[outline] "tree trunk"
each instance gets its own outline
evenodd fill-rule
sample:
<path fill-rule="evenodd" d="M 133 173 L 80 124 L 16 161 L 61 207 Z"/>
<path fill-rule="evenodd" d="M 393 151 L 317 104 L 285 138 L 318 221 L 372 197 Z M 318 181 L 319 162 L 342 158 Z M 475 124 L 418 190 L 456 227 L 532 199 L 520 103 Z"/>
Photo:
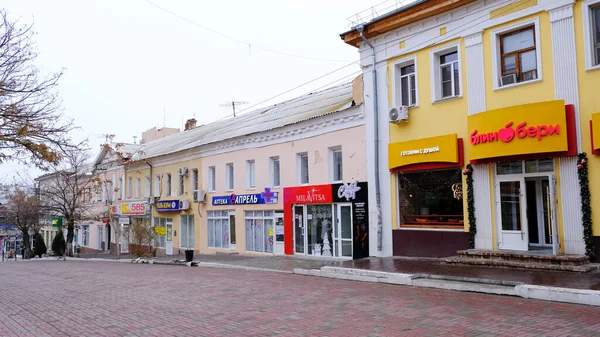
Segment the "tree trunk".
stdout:
<path fill-rule="evenodd" d="M 113 230 L 115 237 L 115 255 L 117 260 L 120 259 L 120 226 L 118 223 L 114 223 L 114 219 L 113 221 Z"/>
<path fill-rule="evenodd" d="M 28 232 L 29 231 L 22 231 L 23 235 L 23 249 L 22 258 L 24 259 L 28 259 L 31 255 L 30 250 L 30 238 Z"/>
<path fill-rule="evenodd" d="M 67 229 L 66 250 L 65 255 L 70 256 L 68 257 L 73 257 L 73 248 L 74 228 L 74 219 L 68 219 L 67 222 Z"/>

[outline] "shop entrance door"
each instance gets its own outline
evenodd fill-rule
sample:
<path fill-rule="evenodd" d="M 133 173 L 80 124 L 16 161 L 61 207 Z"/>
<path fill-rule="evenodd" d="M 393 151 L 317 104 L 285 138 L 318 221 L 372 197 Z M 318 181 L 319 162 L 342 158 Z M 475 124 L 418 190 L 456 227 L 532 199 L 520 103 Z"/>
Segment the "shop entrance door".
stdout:
<path fill-rule="evenodd" d="M 527 187 L 527 213 L 529 232 L 529 245 L 531 249 L 552 249 L 555 256 L 558 252 L 557 228 L 556 215 L 557 200 L 555 191 L 556 180 L 553 174 L 549 175 L 527 178 L 525 182 Z"/>
<path fill-rule="evenodd" d="M 121 252 L 123 253 L 127 253 L 130 251 L 128 250 L 129 244 L 129 226 L 125 225 L 122 225 L 121 232 Z"/>
<path fill-rule="evenodd" d="M 294 232 L 294 253 L 300 255 L 306 255 L 306 237 L 305 233 L 306 229 L 306 206 L 303 205 L 293 206 Z"/>
<path fill-rule="evenodd" d="M 336 246 L 334 256 L 339 257 L 353 257 L 353 234 L 352 203 L 344 203 L 342 204 L 336 204 L 336 217 L 334 231 L 335 235 L 334 244 Z"/>
<path fill-rule="evenodd" d="M 529 242 L 527 215 L 525 177 L 501 177 L 496 183 L 496 192 L 497 222 L 500 228 L 499 233 L 500 233 L 499 248 L 510 250 L 520 250 L 527 251 Z"/>
<path fill-rule="evenodd" d="M 166 222 L 166 236 L 165 245 L 166 255 L 172 255 L 173 253 L 173 226 L 172 222 Z"/>
<path fill-rule="evenodd" d="M 279 211 L 275 211 L 274 218 L 275 223 L 274 226 L 275 242 L 274 251 L 275 255 L 284 255 L 284 217 L 283 212 Z"/>

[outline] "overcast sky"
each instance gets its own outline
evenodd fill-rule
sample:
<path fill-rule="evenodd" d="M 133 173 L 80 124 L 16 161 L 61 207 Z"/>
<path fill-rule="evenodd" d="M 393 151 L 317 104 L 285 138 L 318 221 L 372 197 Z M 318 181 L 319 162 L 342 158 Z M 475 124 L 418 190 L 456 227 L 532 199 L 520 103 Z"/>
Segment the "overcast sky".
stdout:
<path fill-rule="evenodd" d="M 155 126 L 182 127 L 182 122 L 195 115 L 199 125 L 231 115 L 231 108 L 218 107 L 224 102 L 233 100 L 250 102 L 239 109 L 245 109 L 294 87 L 358 60 L 358 50 L 343 43 L 338 34 L 350 29 L 348 17 L 382 2 L 382 0 L 310 0 L 301 1 L 255 0 L 194 1 L 190 0 L 85 0 L 3 0 L 2 4 L 11 19 L 34 24 L 39 54 L 38 65 L 43 73 L 66 69 L 59 87 L 65 115 L 72 118 L 83 130 L 72 134 L 74 140 L 89 139 L 95 155 L 105 134 L 115 134 L 117 141 L 132 142 L 135 135 L 139 142 L 142 132 Z M 268 105 L 298 96 L 340 80 L 351 80 L 361 68 L 354 64 L 310 84 L 260 105 Z M 9 177 L 25 167 L 12 163 L 0 164 L 0 173 Z M 240 41 L 235 41 L 198 27 L 203 26 Z M 281 53 L 269 52 L 260 48 L 270 49 Z M 302 57 L 287 56 L 280 53 L 297 55 Z"/>

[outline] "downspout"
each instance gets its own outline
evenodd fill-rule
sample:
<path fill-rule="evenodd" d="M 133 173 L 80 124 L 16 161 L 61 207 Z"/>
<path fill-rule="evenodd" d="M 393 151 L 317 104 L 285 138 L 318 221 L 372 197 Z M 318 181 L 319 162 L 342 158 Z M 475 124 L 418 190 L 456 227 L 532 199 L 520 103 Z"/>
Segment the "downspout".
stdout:
<path fill-rule="evenodd" d="M 150 214 L 151 226 L 154 227 L 153 207 L 154 203 L 150 203 L 151 198 L 154 198 L 153 193 L 153 167 L 145 158 L 144 161 L 150 168 L 150 174 L 149 172 L 150 181 L 150 186 L 149 190 L 150 194 L 149 198 L 150 210 Z"/>
<path fill-rule="evenodd" d="M 358 25 L 356 28 L 359 33 L 362 40 L 371 48 L 372 54 L 373 91 L 374 124 L 374 136 L 375 150 L 374 154 L 375 158 L 375 190 L 376 196 L 377 218 L 377 251 L 382 252 L 382 229 L 381 206 L 380 190 L 379 159 L 379 133 L 378 102 L 377 80 L 376 61 L 376 54 L 375 47 L 363 36 L 364 25 Z"/>

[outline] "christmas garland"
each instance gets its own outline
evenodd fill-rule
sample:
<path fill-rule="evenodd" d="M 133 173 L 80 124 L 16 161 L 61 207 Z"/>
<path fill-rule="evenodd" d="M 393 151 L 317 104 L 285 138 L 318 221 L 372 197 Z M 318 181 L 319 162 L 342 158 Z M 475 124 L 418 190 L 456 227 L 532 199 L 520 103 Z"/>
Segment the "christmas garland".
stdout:
<path fill-rule="evenodd" d="M 474 202 L 473 183 L 473 175 L 472 177 L 473 169 L 471 164 L 467 164 L 466 168 L 463 172 L 464 175 L 466 175 L 467 192 L 467 207 L 469 227 L 469 249 L 475 249 L 475 238 L 477 231 L 476 225 L 475 208 Z"/>
<path fill-rule="evenodd" d="M 583 237 L 586 247 L 586 254 L 592 261 L 595 257 L 595 245 L 592 230 L 591 205 L 589 185 L 587 161 L 587 153 L 580 153 L 578 156 L 577 166 L 580 189 L 582 218 L 583 232 Z"/>

